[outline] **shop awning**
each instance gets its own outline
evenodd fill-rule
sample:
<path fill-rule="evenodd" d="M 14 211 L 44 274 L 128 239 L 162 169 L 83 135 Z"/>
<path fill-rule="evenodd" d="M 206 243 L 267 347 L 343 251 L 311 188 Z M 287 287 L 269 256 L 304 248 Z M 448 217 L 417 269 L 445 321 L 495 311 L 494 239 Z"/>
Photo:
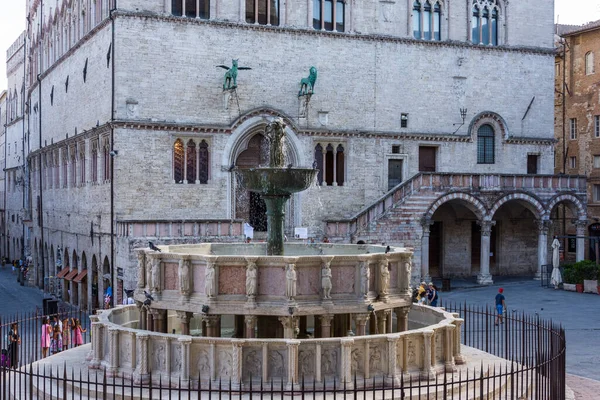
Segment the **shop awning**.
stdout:
<path fill-rule="evenodd" d="M 64 278 L 69 272 L 69 266 L 65 267 L 57 274 L 56 278 Z"/>
<path fill-rule="evenodd" d="M 77 283 L 81 283 L 82 281 L 87 275 L 88 270 L 86 269 L 85 269 L 79 273 L 73 280 L 73 282 Z"/>
<path fill-rule="evenodd" d="M 71 281 L 74 277 L 78 275 L 78 270 L 76 269 L 74 269 L 66 275 L 65 279 Z"/>

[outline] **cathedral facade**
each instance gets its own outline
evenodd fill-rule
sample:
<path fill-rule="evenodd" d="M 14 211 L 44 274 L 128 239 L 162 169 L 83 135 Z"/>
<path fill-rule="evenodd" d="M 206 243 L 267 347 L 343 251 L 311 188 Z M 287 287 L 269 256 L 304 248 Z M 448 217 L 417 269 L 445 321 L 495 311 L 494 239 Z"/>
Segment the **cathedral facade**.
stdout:
<path fill-rule="evenodd" d="M 244 240 L 244 223 L 252 226 L 258 238 L 266 228 L 262 199 L 239 188 L 231 167 L 250 167 L 265 163 L 263 127 L 274 118 L 282 118 L 287 126 L 287 162 L 297 166 L 316 166 L 320 172 L 314 186 L 290 200 L 286 214 L 286 232 L 291 239 L 295 227 L 307 227 L 310 236 L 341 242 L 382 242 L 414 248 L 413 280 L 476 275 L 481 283 L 491 283 L 494 275 L 536 275 L 547 261 L 552 210 L 560 203 L 572 210 L 577 228 L 587 219 L 585 178 L 554 175 L 553 102 L 554 54 L 552 0 L 534 4 L 501 0 L 404 0 L 400 1 L 306 0 L 291 3 L 278 0 L 60 0 L 59 5 L 33 0 L 28 2 L 30 21 L 27 33 L 25 90 L 27 98 L 26 132 L 28 241 L 39 284 L 51 283 L 64 299 L 85 308 L 97 308 L 107 285 L 114 285 L 117 301 L 125 289 L 135 288 L 135 248 L 155 244 Z M 315 83 L 303 88 L 300 81 Z"/>

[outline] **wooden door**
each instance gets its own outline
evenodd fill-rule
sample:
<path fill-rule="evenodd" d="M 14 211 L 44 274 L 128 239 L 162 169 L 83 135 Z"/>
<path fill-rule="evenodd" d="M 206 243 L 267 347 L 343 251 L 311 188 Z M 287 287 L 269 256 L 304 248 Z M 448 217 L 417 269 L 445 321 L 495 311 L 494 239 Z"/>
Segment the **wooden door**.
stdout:
<path fill-rule="evenodd" d="M 527 174 L 537 174 L 538 172 L 538 155 L 528 155 L 527 158 Z"/>
<path fill-rule="evenodd" d="M 436 147 L 428 146 L 419 146 L 419 172 L 436 172 Z"/>
<path fill-rule="evenodd" d="M 402 182 L 402 176 L 403 160 L 391 159 L 388 162 L 388 191 Z"/>

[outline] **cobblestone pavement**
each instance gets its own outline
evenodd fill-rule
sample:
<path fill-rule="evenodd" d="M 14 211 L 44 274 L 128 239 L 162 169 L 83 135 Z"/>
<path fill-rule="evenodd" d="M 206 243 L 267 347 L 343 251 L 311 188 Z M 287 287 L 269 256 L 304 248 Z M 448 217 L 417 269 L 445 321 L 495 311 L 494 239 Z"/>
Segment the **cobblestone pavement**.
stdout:
<path fill-rule="evenodd" d="M 461 288 L 440 294 L 443 302 L 465 302 L 469 304 L 489 305 L 493 307 L 494 299 L 499 287 L 503 287 L 508 311 L 521 311 L 533 315 L 537 313 L 541 318 L 550 319 L 563 325 L 566 331 L 567 345 L 567 373 L 595 380 L 600 379 L 598 368 L 600 364 L 600 341 L 596 339 L 600 333 L 600 318 L 597 313 L 600 308 L 600 295 L 569 292 L 540 287 L 540 282 L 529 279 L 516 280 L 512 277 L 509 281 L 497 278 L 495 284 L 487 287 Z M 599 398 L 599 390 L 596 395 L 587 398 Z"/>
<path fill-rule="evenodd" d="M 12 316 L 18 313 L 31 312 L 35 312 L 36 306 L 41 308 L 43 295 L 39 289 L 34 287 L 21 286 L 17 281 L 17 275 L 12 273 L 12 267 L 8 265 L 0 267 L 0 314 L 3 318 Z"/>
<path fill-rule="evenodd" d="M 572 390 L 573 394 L 572 400 L 586 400 L 597 399 L 600 395 L 600 381 L 592 380 L 590 379 L 568 374 L 566 380 L 567 386 Z"/>

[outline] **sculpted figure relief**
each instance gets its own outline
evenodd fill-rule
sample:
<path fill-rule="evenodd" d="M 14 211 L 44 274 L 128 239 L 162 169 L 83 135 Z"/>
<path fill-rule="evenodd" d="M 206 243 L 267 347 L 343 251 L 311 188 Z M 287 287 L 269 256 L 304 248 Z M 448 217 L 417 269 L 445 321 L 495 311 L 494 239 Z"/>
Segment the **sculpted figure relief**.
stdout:
<path fill-rule="evenodd" d="M 246 276 L 246 294 L 249 296 L 255 296 L 257 291 L 257 272 L 256 263 L 252 262 L 247 263 Z"/>
<path fill-rule="evenodd" d="M 185 295 L 189 294 L 190 288 L 190 260 L 179 260 L 179 279 L 180 289 L 181 293 Z"/>
<path fill-rule="evenodd" d="M 158 292 L 160 292 L 160 259 L 156 258 L 152 258 L 152 290 Z"/>
<path fill-rule="evenodd" d="M 332 286 L 332 274 L 330 266 L 330 262 L 327 262 L 323 264 L 322 273 L 322 280 L 323 298 L 326 299 L 331 299 L 331 295 L 330 297 Z"/>
<path fill-rule="evenodd" d="M 214 297 L 214 286 L 215 274 L 214 263 L 210 262 L 209 262 L 206 267 L 205 274 L 205 295 L 208 297 Z"/>
<path fill-rule="evenodd" d="M 294 264 L 288 264 L 288 268 L 286 274 L 286 278 L 287 282 L 286 287 L 286 295 L 291 301 L 296 295 L 296 283 L 297 277 Z"/>
<path fill-rule="evenodd" d="M 362 263 L 361 261 L 361 291 L 366 299 L 367 296 L 369 291 L 370 270 L 367 262 L 363 261 Z"/>
<path fill-rule="evenodd" d="M 137 255 L 137 262 L 138 260 L 137 269 L 137 275 L 138 287 L 141 288 L 145 287 L 145 256 L 143 252 L 138 252 Z"/>
<path fill-rule="evenodd" d="M 388 263 L 384 261 L 382 261 L 379 266 L 380 267 L 381 283 L 380 293 L 386 295 L 384 294 L 388 294 L 389 287 L 390 273 L 388 269 Z"/>

